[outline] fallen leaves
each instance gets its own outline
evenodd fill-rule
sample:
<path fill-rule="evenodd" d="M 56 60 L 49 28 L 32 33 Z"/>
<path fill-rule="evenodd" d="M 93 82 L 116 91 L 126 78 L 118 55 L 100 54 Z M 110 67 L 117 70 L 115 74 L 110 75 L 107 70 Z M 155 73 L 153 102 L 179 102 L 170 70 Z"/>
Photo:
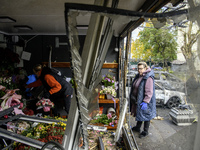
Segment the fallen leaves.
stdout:
<path fill-rule="evenodd" d="M 164 118 L 159 116 L 158 116 L 153 119 L 155 120 L 164 120 Z"/>

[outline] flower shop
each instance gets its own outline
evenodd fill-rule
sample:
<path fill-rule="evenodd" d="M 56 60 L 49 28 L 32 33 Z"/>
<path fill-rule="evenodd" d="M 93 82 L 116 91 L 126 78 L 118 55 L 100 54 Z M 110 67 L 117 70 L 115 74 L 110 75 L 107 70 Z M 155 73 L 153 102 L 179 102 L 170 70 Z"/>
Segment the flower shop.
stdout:
<path fill-rule="evenodd" d="M 15 53 L 11 54 L 17 58 L 13 59 L 9 59 L 5 52 L 11 51 L 1 49 L 4 55 L 4 60 L 1 64 L 0 85 L 0 100 L 1 104 L 0 111 L 0 130 L 2 138 L 1 144 L 0 142 L 1 149 L 17 150 L 26 149 L 30 150 L 43 149 L 46 147 L 50 148 L 53 147 L 62 148 L 63 141 L 68 131 L 67 128 L 71 128 L 73 126 L 67 126 L 67 118 L 64 116 L 53 116 L 51 111 L 54 107 L 54 104 L 51 100 L 40 97 L 40 93 L 42 89 L 32 89 L 32 90 L 25 88 L 25 85 L 35 80 L 35 76 L 31 75 L 28 76 L 25 70 L 20 68 L 15 68 L 15 63 L 18 63 L 19 56 Z M 88 149 L 96 149 L 99 145 L 99 138 L 102 138 L 105 148 L 113 148 L 115 149 L 124 147 L 124 144 L 116 144 L 115 134 L 119 137 L 120 130 L 116 133 L 117 130 L 122 124 L 125 112 L 121 114 L 120 111 L 120 103 L 118 89 L 119 84 L 116 76 L 112 72 L 108 73 L 106 69 L 104 76 L 102 75 L 97 89 L 93 94 L 85 88 L 86 93 L 91 93 L 91 97 L 80 94 L 82 100 L 86 100 L 80 104 L 80 111 L 83 108 L 88 108 L 88 112 L 83 111 L 83 122 L 87 123 L 86 130 L 87 131 Z M 113 67 L 116 63 L 108 63 L 104 65 L 105 69 Z M 84 137 L 80 137 L 78 144 L 81 147 L 84 143 Z M 74 79 L 69 81 L 73 85 L 74 89 L 78 85 Z M 96 99 L 91 104 L 87 103 L 87 99 Z M 126 110 L 125 105 L 122 109 Z M 91 107 L 93 104 L 95 107 Z"/>
<path fill-rule="evenodd" d="M 54 107 L 54 103 L 49 99 L 39 98 L 40 94 L 36 94 L 38 98 L 35 98 L 35 94 L 37 91 L 30 92 L 30 89 L 23 88 L 30 82 L 36 79 L 33 75 L 27 75 L 26 71 L 20 68 L 16 68 L 14 64 L 19 62 L 19 56 L 15 53 L 9 50 L 2 50 L 2 54 L 5 54 L 4 60 L 1 64 L 0 85 L 0 103 L 1 101 L 0 110 L 0 127 L 1 125 L 0 132 L 2 133 L 3 139 L 0 144 L 1 149 L 7 149 L 14 150 L 29 149 L 31 150 L 43 148 L 47 145 L 47 147 L 62 147 L 62 144 L 66 130 L 67 126 L 67 119 L 63 116 L 52 116 L 51 111 Z M 94 149 L 92 148 L 98 147 L 98 138 L 104 136 L 103 140 L 108 142 L 104 145 L 108 148 L 124 147 L 121 145 L 116 145 L 113 138 L 118 125 L 119 120 L 120 116 L 120 102 L 118 97 L 118 82 L 115 76 L 108 73 L 101 76 L 101 81 L 99 85 L 97 96 L 98 101 L 96 101 L 98 106 L 94 109 L 93 109 L 88 122 L 87 132 L 88 132 L 89 149 Z M 12 52 L 12 55 L 16 57 L 15 59 L 9 59 L 5 52 L 9 52 L 8 51 Z M 82 145 L 83 140 L 80 140 L 79 144 Z M 70 80 L 70 83 L 75 84 L 73 80 Z"/>
<path fill-rule="evenodd" d="M 123 33 L 113 33 L 120 31 L 113 29 L 113 18 L 117 18 L 119 12 L 111 19 L 110 14 L 104 16 L 105 10 L 100 6 L 87 5 L 86 10 L 89 15 L 85 15 L 85 12 L 81 12 L 78 7 L 71 7 L 74 5 L 83 5 L 79 4 L 63 3 L 65 10 L 64 17 L 62 17 L 65 21 L 59 24 L 65 25 L 60 35 L 57 31 L 59 23 L 55 25 L 56 33 L 52 34 L 46 33 L 44 34 L 36 33 L 33 27 L 31 35 L 26 31 L 18 30 L 14 34 L 0 35 L 0 39 L 7 48 L 0 48 L 0 60 L 1 58 L 0 70 L 0 149 L 7 150 L 12 150 L 25 149 L 29 150 L 46 149 L 65 149 L 70 150 L 83 149 L 87 150 L 106 149 L 137 149 L 134 143 L 134 137 L 132 131 L 126 121 L 126 116 L 128 109 L 128 102 L 125 97 L 126 73 L 128 58 L 128 54 L 131 32 L 127 32 L 122 29 Z M 64 79 L 71 78 L 70 82 L 73 84 L 73 93 L 68 116 L 62 115 L 54 116 L 50 113 L 56 105 L 49 99 L 43 98 L 42 93 L 44 89 L 43 87 L 31 89 L 25 88 L 28 83 L 38 80 L 33 74 L 33 66 L 39 63 L 45 65 L 52 69 L 58 69 Z M 78 17 L 89 23 L 82 28 L 88 28 L 88 33 L 83 35 L 79 34 L 77 20 L 78 13 L 82 15 Z M 94 11 L 90 12 L 88 8 L 100 7 L 99 12 L 101 16 Z M 45 27 L 56 20 L 52 19 L 46 23 L 44 28 L 50 32 L 51 28 Z M 64 110 L 62 102 L 60 103 L 60 110 Z M 47 2 L 53 6 L 59 3 Z M 112 4 L 114 13 L 116 4 Z M 43 8 L 36 13 L 43 12 Z M 122 38 L 114 35 L 123 35 Z M 20 9 L 21 12 L 28 9 Z M 84 18 L 91 15 L 91 18 Z M 11 28 L 9 31 L 14 32 Z M 121 11 L 122 14 L 126 11 Z M 41 22 L 37 20 L 38 24 Z M 39 7 L 33 7 L 38 9 Z M 119 25 L 122 25 L 120 21 Z"/>

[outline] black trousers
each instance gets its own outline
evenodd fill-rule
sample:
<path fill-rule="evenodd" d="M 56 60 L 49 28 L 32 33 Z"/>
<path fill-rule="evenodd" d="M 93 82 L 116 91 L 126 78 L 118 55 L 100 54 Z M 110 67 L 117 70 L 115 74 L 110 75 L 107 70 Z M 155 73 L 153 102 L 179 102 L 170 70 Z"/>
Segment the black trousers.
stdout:
<path fill-rule="evenodd" d="M 59 114 L 59 109 L 63 109 L 63 105 L 66 112 L 68 116 L 69 112 L 69 111 L 71 103 L 71 95 L 65 96 L 67 95 L 61 95 L 59 96 L 52 96 L 51 95 L 50 100 L 54 102 L 54 107 L 53 112 L 54 116 L 58 116 Z"/>
<path fill-rule="evenodd" d="M 149 128 L 150 124 L 150 121 L 144 121 L 144 131 L 148 133 Z M 141 127 L 142 123 L 142 121 L 137 121 L 136 127 L 139 128 Z"/>

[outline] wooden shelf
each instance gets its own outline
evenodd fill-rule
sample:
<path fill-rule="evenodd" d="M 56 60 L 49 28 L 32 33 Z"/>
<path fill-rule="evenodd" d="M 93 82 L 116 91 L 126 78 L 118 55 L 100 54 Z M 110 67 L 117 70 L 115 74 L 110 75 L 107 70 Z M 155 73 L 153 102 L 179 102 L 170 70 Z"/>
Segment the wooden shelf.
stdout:
<path fill-rule="evenodd" d="M 104 63 L 102 68 L 118 68 L 118 63 Z"/>
<path fill-rule="evenodd" d="M 113 103 L 115 102 L 111 99 L 99 99 L 99 103 Z M 117 105 L 118 102 L 119 104 L 119 99 L 118 98 L 114 98 Z"/>
<path fill-rule="evenodd" d="M 56 67 L 60 68 L 59 67 L 61 68 L 66 67 L 70 67 L 70 62 L 51 62 L 51 66 L 56 68 Z M 45 64 L 47 67 L 48 63 L 49 62 L 42 62 L 43 66 Z"/>
<path fill-rule="evenodd" d="M 70 67 L 70 62 L 51 62 L 51 66 L 57 68 L 55 67 L 62 68 L 66 68 Z M 104 63 L 102 67 L 103 68 L 118 68 L 118 63 Z M 42 62 L 43 66 L 45 64 L 47 67 L 48 63 L 49 62 Z"/>

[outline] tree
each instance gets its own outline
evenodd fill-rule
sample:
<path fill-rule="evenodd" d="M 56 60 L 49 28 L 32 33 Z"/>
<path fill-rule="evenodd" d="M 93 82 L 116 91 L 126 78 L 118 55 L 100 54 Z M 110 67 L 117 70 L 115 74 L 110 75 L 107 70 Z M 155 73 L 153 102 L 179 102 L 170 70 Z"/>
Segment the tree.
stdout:
<path fill-rule="evenodd" d="M 131 50 L 132 58 L 133 60 L 135 57 L 136 62 L 138 58 L 139 59 L 145 60 L 145 58 L 143 54 L 143 50 L 144 48 L 143 44 L 139 41 L 139 39 L 134 40 L 136 41 L 133 40 L 131 44 Z M 147 57 L 147 54 L 146 55 Z"/>
<path fill-rule="evenodd" d="M 193 76 L 197 83 L 198 81 L 197 72 L 195 66 L 194 62 L 195 62 L 194 60 L 198 57 L 198 53 L 193 52 L 192 48 L 193 46 L 196 42 L 197 41 L 200 34 L 200 29 L 197 30 L 197 25 L 196 28 L 196 32 L 194 28 L 195 23 L 192 21 L 191 21 L 187 24 L 189 24 L 187 29 L 186 30 L 180 29 L 178 30 L 182 32 L 183 38 L 183 45 L 181 46 L 181 50 L 183 54 L 189 68 L 191 75 L 192 76 Z"/>
<path fill-rule="evenodd" d="M 163 65 L 167 65 L 167 62 L 171 61 L 176 59 L 177 56 L 176 55 L 177 48 L 176 35 L 168 30 L 164 29 L 146 28 L 143 29 L 145 30 L 140 31 L 139 35 L 139 39 L 141 43 L 142 43 L 144 47 L 143 52 L 144 55 L 149 55 L 149 51 L 150 52 L 152 60 L 156 62 L 163 62 Z"/>

